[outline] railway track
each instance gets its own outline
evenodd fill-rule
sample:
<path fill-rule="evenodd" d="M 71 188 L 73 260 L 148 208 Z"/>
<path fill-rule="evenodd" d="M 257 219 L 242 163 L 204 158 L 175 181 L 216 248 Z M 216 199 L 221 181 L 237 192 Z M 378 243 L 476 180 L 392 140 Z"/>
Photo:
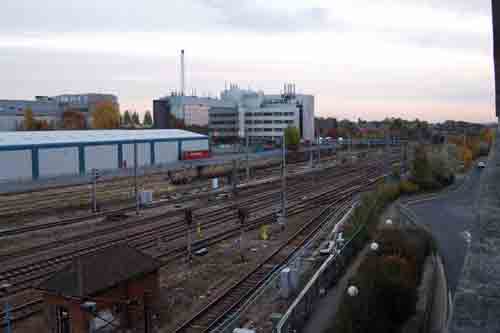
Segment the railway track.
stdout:
<path fill-rule="evenodd" d="M 58 220 L 50 222 L 44 223 L 30 224 L 18 227 L 0 230 L 0 237 L 5 237 L 18 236 L 28 232 L 38 231 L 67 226 L 91 220 L 99 219 L 103 220 L 110 216 L 124 214 L 135 210 L 135 205 L 130 205 L 122 208 L 109 210 L 98 213 Z M 182 198 L 174 200 L 161 200 L 155 201 L 152 205 L 143 208 L 148 209 L 161 207 L 167 205 L 179 205 L 191 201 L 230 192 L 231 188 L 226 188 L 226 189 L 191 195 L 183 196 Z M 262 185 L 258 179 L 256 184 L 249 183 L 244 185 L 244 191 L 250 190 L 255 186 Z M 354 168 L 349 166 L 344 170 L 348 171 Z M 288 177 L 293 181 L 294 174 Z M 273 182 L 277 182 L 280 180 L 275 178 Z"/>
<path fill-rule="evenodd" d="M 102 247 L 97 248 L 87 249 L 63 256 L 53 258 L 45 261 L 45 265 L 53 268 L 48 271 L 44 271 L 43 274 L 36 274 L 21 282 L 21 286 L 26 288 L 30 286 L 33 282 L 38 281 L 49 275 L 66 262 L 76 256 L 95 251 Z M 301 204 L 300 195 L 293 199 L 295 207 L 291 207 L 290 212 L 291 216 L 307 209 L 313 205 L 321 204 L 329 198 L 327 194 L 331 195 L 334 190 L 330 190 L 322 193 L 314 197 L 310 198 Z M 238 232 L 239 228 L 232 228 L 225 230 L 216 232 L 210 236 L 193 244 L 194 249 L 212 244 L 234 236 Z M 40 300 L 33 300 L 28 303 L 20 305 L 12 310 L 13 316 L 13 320 L 17 320 L 18 312 L 20 320 L 27 317 L 24 313 L 37 313 L 35 308 L 40 304 Z M 31 265 L 28 267 L 21 267 L 17 269 L 15 275 L 11 270 L 10 274 L 5 272 L 0 275 L 0 280 L 6 280 L 15 279 L 15 276 L 25 276 L 31 272 L 43 270 L 40 265 Z M 167 262 L 179 257 L 185 253 L 185 244 L 169 250 L 163 253 L 158 253 L 157 256 Z M 273 221 L 272 213 L 273 209 L 269 209 L 264 216 L 259 217 L 249 224 L 248 229 L 255 228 L 264 223 L 269 223 Z M 134 245 L 142 249 L 151 247 L 152 242 L 152 238 L 146 239 L 144 238 Z M 185 228 L 177 231 L 178 235 L 185 235 Z M 19 287 L 20 285 L 14 281 L 13 283 Z M 118 241 L 132 241 L 121 239 Z M 115 243 L 108 243 L 109 247 Z M 172 231 L 171 237 L 176 234 Z M 359 191 L 359 185 L 355 188 Z M 256 199 L 262 202 L 261 198 Z M 18 289 L 23 291 L 23 288 Z M 303 187 L 301 193 L 303 194 Z"/>
<path fill-rule="evenodd" d="M 146 230 L 139 230 L 135 232 L 126 234 L 126 236 L 112 235 L 114 238 L 102 238 L 98 243 L 94 240 L 102 231 L 86 236 L 93 241 L 88 244 L 83 243 L 75 249 L 63 252 L 59 255 L 51 254 L 49 259 L 40 260 L 42 250 L 49 250 L 45 247 L 32 248 L 8 255 L 11 257 L 20 259 L 15 261 L 16 265 L 6 269 L 8 265 L 0 271 L 0 281 L 9 281 L 13 286 L 12 291 L 17 292 L 30 288 L 32 284 L 48 276 L 74 257 L 99 250 L 118 243 L 126 242 L 143 250 L 153 247 L 160 238 L 171 245 L 176 241 L 182 243 L 181 249 L 184 245 L 183 239 L 187 231 L 185 223 L 181 217 L 167 225 L 162 225 Z M 194 214 L 202 219 L 202 228 L 207 231 L 222 226 L 226 235 L 239 230 L 238 228 L 232 228 L 236 221 L 236 209 L 228 212 L 226 206 L 209 213 Z M 274 206 L 279 200 L 278 192 L 267 193 L 268 200 L 262 200 L 267 197 L 261 195 L 255 198 L 248 198 L 242 202 L 242 206 L 246 207 L 253 211 L 260 211 L 261 215 L 271 219 L 276 210 Z M 291 204 L 306 207 L 308 203 L 318 198 L 325 199 L 332 190 L 332 188 L 320 192 L 304 200 L 303 191 L 308 187 L 301 186 L 291 193 L 289 199 Z M 333 190 L 337 190 L 356 180 L 358 176 L 348 175 L 350 179 L 339 182 L 331 182 L 330 186 L 334 186 Z M 21 257 L 30 255 L 32 253 L 37 253 L 34 261 L 16 264 L 22 262 Z M 166 215 L 162 215 L 144 219 L 150 222 L 161 221 Z M 70 245 L 80 239 L 78 235 L 64 241 Z M 108 233 L 112 234 L 123 227 L 115 226 L 108 229 Z M 179 253 L 179 247 L 175 247 L 172 253 Z M 132 224 L 144 224 L 145 222 L 139 223 L 133 221 Z M 63 241 L 59 241 L 54 243 L 58 245 Z"/>
<path fill-rule="evenodd" d="M 225 320 L 231 317 L 238 309 L 252 294 L 256 290 L 265 283 L 268 277 L 272 275 L 300 250 L 305 243 L 314 236 L 324 223 L 335 217 L 341 216 L 342 212 L 347 211 L 353 192 L 359 189 L 358 187 L 353 187 L 351 193 L 348 191 L 341 192 L 336 196 L 327 208 L 323 209 L 319 215 L 310 220 L 287 240 L 286 242 L 273 252 L 256 267 L 227 289 L 225 291 L 183 323 L 175 330 L 176 333 L 213 332 L 218 332 L 215 328 Z"/>

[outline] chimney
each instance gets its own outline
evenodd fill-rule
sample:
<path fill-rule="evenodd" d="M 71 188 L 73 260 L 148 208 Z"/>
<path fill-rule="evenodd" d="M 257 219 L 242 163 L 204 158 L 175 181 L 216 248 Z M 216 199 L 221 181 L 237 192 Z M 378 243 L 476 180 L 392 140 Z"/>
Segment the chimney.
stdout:
<path fill-rule="evenodd" d="M 181 84 L 180 91 L 180 95 L 183 96 L 184 96 L 185 92 L 185 71 L 184 54 L 184 50 L 181 50 L 181 79 L 180 86 Z"/>

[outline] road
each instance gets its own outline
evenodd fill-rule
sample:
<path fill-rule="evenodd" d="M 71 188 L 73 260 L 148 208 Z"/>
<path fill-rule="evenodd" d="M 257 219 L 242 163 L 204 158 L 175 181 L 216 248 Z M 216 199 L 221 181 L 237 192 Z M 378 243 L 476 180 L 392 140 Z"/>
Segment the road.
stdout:
<path fill-rule="evenodd" d="M 439 195 L 436 199 L 418 202 L 408 205 L 418 216 L 420 222 L 429 226 L 434 236 L 437 240 L 440 253 L 443 258 L 445 268 L 448 279 L 448 283 L 450 291 L 454 295 L 460 278 L 465 258 L 467 248 L 467 244 L 463 235 L 463 231 L 469 231 L 473 236 L 478 234 L 479 222 L 478 209 L 479 189 L 481 170 L 476 168 L 471 171 L 463 184 L 458 189 L 453 192 Z"/>

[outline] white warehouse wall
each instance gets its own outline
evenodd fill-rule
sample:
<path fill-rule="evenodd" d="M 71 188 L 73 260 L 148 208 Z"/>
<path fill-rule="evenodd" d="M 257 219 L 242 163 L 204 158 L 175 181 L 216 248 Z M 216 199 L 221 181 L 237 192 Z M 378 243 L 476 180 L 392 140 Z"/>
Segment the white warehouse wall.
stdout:
<path fill-rule="evenodd" d="M 31 150 L 18 150 L 14 151 L 0 151 L 0 181 L 15 180 L 28 180 L 32 179 L 32 167 Z"/>
<path fill-rule="evenodd" d="M 88 174 L 93 168 L 105 170 L 106 169 L 118 169 L 118 145 L 114 145 L 87 146 L 84 148 L 85 152 L 85 167 Z"/>
<path fill-rule="evenodd" d="M 167 163 L 174 162 L 178 160 L 178 141 L 173 141 L 169 142 L 155 142 L 155 164 L 162 164 Z"/>
<path fill-rule="evenodd" d="M 208 140 L 190 140 L 188 141 L 182 141 L 181 148 L 182 146 L 182 152 L 201 151 L 209 151 Z"/>
<path fill-rule="evenodd" d="M 79 174 L 79 156 L 78 147 L 66 147 L 62 148 L 39 148 L 39 176 L 42 177 L 62 175 L 75 175 Z"/>
<path fill-rule="evenodd" d="M 137 143 L 138 166 L 146 166 L 151 164 L 151 147 L 150 143 Z M 123 161 L 127 167 L 134 167 L 134 144 L 123 144 Z"/>

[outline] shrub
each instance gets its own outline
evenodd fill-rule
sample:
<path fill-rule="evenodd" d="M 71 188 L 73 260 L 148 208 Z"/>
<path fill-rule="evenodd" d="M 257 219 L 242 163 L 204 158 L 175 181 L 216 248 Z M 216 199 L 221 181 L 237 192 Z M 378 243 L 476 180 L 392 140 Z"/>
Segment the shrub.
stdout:
<path fill-rule="evenodd" d="M 413 194 L 419 191 L 419 186 L 410 181 L 405 180 L 400 182 L 400 189 L 401 193 L 408 194 Z"/>

